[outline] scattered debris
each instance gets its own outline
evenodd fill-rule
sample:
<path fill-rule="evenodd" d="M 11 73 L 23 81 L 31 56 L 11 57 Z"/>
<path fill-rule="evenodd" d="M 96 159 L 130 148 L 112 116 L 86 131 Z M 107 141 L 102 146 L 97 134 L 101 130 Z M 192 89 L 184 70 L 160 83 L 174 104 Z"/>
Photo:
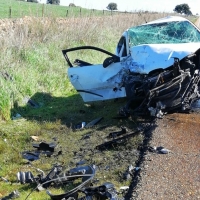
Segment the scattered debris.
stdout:
<path fill-rule="evenodd" d="M 167 154 L 171 151 L 165 148 L 160 146 L 161 147 L 156 147 L 156 151 L 159 153 L 163 154 Z"/>
<path fill-rule="evenodd" d="M 1 179 L 6 182 L 10 182 L 5 178 L 0 176 L 0 180 Z"/>
<path fill-rule="evenodd" d="M 132 172 L 134 168 L 132 165 L 130 165 L 124 174 L 123 177 L 125 180 L 129 180 L 131 178 L 132 174 Z"/>
<path fill-rule="evenodd" d="M 20 197 L 20 194 L 18 190 L 16 190 L 12 192 L 7 196 L 4 197 L 0 200 L 6 200 L 15 199 Z"/>
<path fill-rule="evenodd" d="M 134 167 L 131 165 L 130 165 L 124 174 L 123 177 L 125 180 L 129 180 L 133 175 L 133 173 L 140 170 L 142 168 L 138 167 Z"/>
<path fill-rule="evenodd" d="M 38 144 L 33 144 L 34 149 L 35 148 L 37 148 L 38 151 L 42 151 L 49 152 L 53 153 L 54 151 L 54 147 L 55 149 L 56 145 L 54 142 L 50 143 L 42 142 Z"/>
<path fill-rule="evenodd" d="M 129 186 L 122 186 L 121 185 L 120 190 L 128 190 L 129 188 Z"/>
<path fill-rule="evenodd" d="M 0 73 L 6 81 L 7 80 L 13 81 L 13 77 L 8 74 L 7 72 L 2 72 Z"/>
<path fill-rule="evenodd" d="M 199 89 L 200 74 L 199 69 L 200 60 L 199 62 L 200 50 L 193 47 L 189 46 L 192 51 L 184 49 L 182 58 L 171 56 L 177 48 L 177 53 L 182 52 L 175 43 L 166 50 L 161 47 L 161 56 L 165 57 L 166 65 L 157 65 L 163 68 L 156 68 L 155 63 L 159 62 L 160 57 L 157 57 L 157 52 L 151 44 L 147 45 L 134 45 L 130 51 L 125 52 L 125 47 L 119 43 L 117 48 L 124 48 L 117 52 L 117 55 L 108 54 L 112 57 L 106 59 L 103 64 L 103 68 L 112 67 L 111 63 L 117 70 L 112 74 L 104 78 L 105 82 L 109 85 L 102 88 L 101 84 L 99 85 L 101 90 L 93 91 L 94 87 L 89 90 L 76 89 L 77 91 L 88 96 L 85 101 L 96 100 L 108 99 L 127 96 L 128 100 L 127 104 L 120 109 L 118 119 L 130 117 L 134 113 L 139 113 L 148 114 L 153 117 L 162 118 L 165 113 L 172 110 L 185 111 L 189 110 L 192 103 L 200 98 Z M 96 187 L 91 187 L 91 181 L 95 175 L 96 169 L 94 165 L 83 166 L 86 162 L 81 156 L 77 159 L 81 161 L 76 163 L 76 167 L 67 171 L 62 165 L 55 165 L 47 175 L 41 170 L 37 170 L 41 173 L 35 178 L 31 171 L 17 173 L 17 179 L 21 184 L 30 183 L 36 183 L 38 191 L 52 188 L 49 186 L 59 186 L 74 182 L 74 180 L 81 179 L 81 183 L 77 186 L 77 181 L 75 188 L 62 194 L 52 194 L 48 189 L 47 193 L 52 200 L 77 199 L 79 191 L 85 195 L 85 199 L 93 199 L 94 197 L 98 199 L 117 199 L 117 192 L 112 183 L 108 182 Z M 96 149 L 102 150 L 122 144 L 130 138 L 143 131 L 143 128 L 138 128 L 137 132 L 127 133 L 126 127 L 121 127 L 120 131 L 111 132 L 107 137 L 109 141 L 97 146 Z M 31 152 L 26 151 L 22 153 L 23 158 L 31 161 L 39 159 L 40 152 L 49 156 L 53 155 L 56 144 L 52 143 L 41 142 L 32 146 L 38 150 Z M 146 47 L 142 52 L 149 56 L 147 57 L 153 59 L 149 70 L 144 68 L 149 66 L 140 65 L 140 61 L 133 62 L 132 56 L 134 57 L 134 48 L 138 48 L 138 52 L 142 53 L 138 46 Z M 123 176 L 125 180 L 131 179 L 134 174 L 140 173 L 141 162 L 139 163 L 138 167 L 129 166 Z M 91 128 L 102 120 L 102 116 L 86 124 L 86 122 L 82 122 L 76 125 L 75 129 Z M 156 153 L 167 154 L 171 151 L 161 146 L 159 147 L 149 147 L 148 150 Z M 40 108 L 39 104 L 28 97 L 25 102 L 33 108 Z M 16 198 L 19 197 L 18 191 L 15 191 L 1 200 Z M 91 64 L 80 60 L 76 60 L 77 65 L 82 66 L 91 65 Z M 101 168 L 104 170 L 111 170 L 112 164 L 107 164 Z M 18 112 L 12 119 L 15 120 L 22 117 Z M 147 146 L 147 137 L 145 136 L 142 149 L 144 152 L 145 143 Z M 71 74 L 70 78 L 72 82 L 78 78 Z M 34 141 L 38 141 L 39 137 L 35 136 L 30 136 Z M 82 139 L 90 139 L 90 134 L 86 134 Z M 122 186 L 120 190 L 128 190 L 129 186 Z M 133 33 L 134 28 L 130 28 L 128 35 Z M 140 153 L 140 161 L 144 158 L 144 154 Z M 124 53 L 126 54 L 123 60 L 119 59 Z M 6 73 L 4 77 L 6 80 L 10 77 Z M 145 73 L 140 73 L 139 69 L 144 69 Z M 63 150 L 59 150 L 57 155 L 61 155 Z M 116 157 L 120 159 L 124 157 L 119 154 Z M 0 177 L 3 181 L 8 182 L 6 178 Z M 85 110 L 80 110 L 79 113 L 84 114 Z M 105 72 L 103 70 L 98 68 L 99 72 Z M 166 20 L 170 23 L 174 23 L 174 21 Z M 190 55 L 188 51 L 196 53 Z M 136 106 L 131 112 L 132 106 L 134 107 L 136 102 Z M 67 56 L 65 56 L 66 60 L 70 63 Z M 126 39 L 125 34 L 121 39 Z M 84 152 L 86 150 L 82 148 L 80 150 Z M 63 51 L 64 54 L 69 51 Z M 133 55 L 127 55 L 128 52 Z M 167 60 L 165 52 L 168 56 Z M 160 26 L 164 25 L 161 22 Z M 173 58 L 173 61 L 168 61 Z M 69 69 L 69 72 L 74 70 Z M 151 56 L 152 53 L 155 57 Z M 130 155 L 130 151 L 127 153 Z"/>
<path fill-rule="evenodd" d="M 21 171 L 17 173 L 17 181 L 21 183 L 22 184 L 28 183 L 32 183 L 35 182 L 34 176 L 33 175 L 30 171 L 26 172 L 21 172 Z"/>
<path fill-rule="evenodd" d="M 38 103 L 27 97 L 24 98 L 25 103 L 26 103 L 32 107 L 35 108 L 39 108 L 40 106 Z"/>
<path fill-rule="evenodd" d="M 135 136 L 137 134 L 141 133 L 141 130 L 137 130 L 137 131 L 130 133 L 129 133 L 124 136 L 117 138 L 115 138 L 109 141 L 102 144 L 96 146 L 96 149 L 100 150 L 104 150 L 112 147 L 117 144 L 117 145 L 122 144 L 126 141 L 131 137 Z"/>
<path fill-rule="evenodd" d="M 75 130 L 77 130 L 85 128 L 91 128 L 98 123 L 103 119 L 103 117 L 99 117 L 99 118 L 93 120 L 87 124 L 85 123 L 87 122 L 81 122 L 75 125 Z"/>
<path fill-rule="evenodd" d="M 117 194 L 117 192 L 113 184 L 109 182 L 104 183 L 103 185 L 95 187 L 89 187 L 82 190 L 82 192 L 86 195 L 86 199 L 94 199 L 92 198 L 99 199 L 107 199 L 116 200 L 118 199 Z"/>
<path fill-rule="evenodd" d="M 54 152 L 54 150 L 56 146 L 57 145 L 53 142 L 51 143 L 41 142 L 37 144 L 32 144 L 34 148 L 38 149 L 35 151 L 26 151 L 22 152 L 22 156 L 23 158 L 28 160 L 31 161 L 38 160 L 40 155 L 41 154 L 45 154 L 45 155 L 50 157 Z M 62 153 L 62 151 L 60 150 L 57 155 L 61 155 Z"/>
<path fill-rule="evenodd" d="M 18 113 L 16 113 L 16 115 L 12 117 L 12 120 L 17 120 L 23 117 Z"/>
<path fill-rule="evenodd" d="M 85 128 L 91 128 L 92 127 L 98 123 L 103 119 L 103 117 L 99 117 L 99 118 L 93 120 L 87 124 L 86 123 Z"/>
<path fill-rule="evenodd" d="M 22 152 L 22 156 L 25 160 L 26 159 L 30 161 L 34 161 L 39 159 L 40 152 L 31 152 L 26 151 Z"/>
<path fill-rule="evenodd" d="M 127 132 L 125 127 L 121 127 L 121 131 L 113 132 L 110 133 L 108 137 L 109 138 L 115 138 L 126 133 Z"/>
<path fill-rule="evenodd" d="M 37 136 L 31 136 L 31 139 L 35 140 L 33 141 L 38 141 L 39 137 Z"/>
<path fill-rule="evenodd" d="M 86 123 L 87 122 L 81 122 L 75 125 L 75 130 L 83 129 L 85 127 Z"/>
<path fill-rule="evenodd" d="M 148 149 L 150 152 L 164 154 L 168 154 L 170 151 L 171 153 L 171 151 L 161 146 L 157 147 L 153 146 L 155 147 L 148 147 Z"/>

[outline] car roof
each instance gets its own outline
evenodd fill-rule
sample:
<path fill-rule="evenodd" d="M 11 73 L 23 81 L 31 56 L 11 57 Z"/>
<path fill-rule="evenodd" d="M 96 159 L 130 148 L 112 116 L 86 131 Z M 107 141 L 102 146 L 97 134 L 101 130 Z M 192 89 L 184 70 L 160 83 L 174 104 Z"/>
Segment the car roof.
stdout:
<path fill-rule="evenodd" d="M 190 21 L 185 18 L 178 16 L 168 16 L 157 20 L 155 20 L 147 23 L 145 24 L 150 24 L 161 23 L 166 22 L 181 21 Z"/>

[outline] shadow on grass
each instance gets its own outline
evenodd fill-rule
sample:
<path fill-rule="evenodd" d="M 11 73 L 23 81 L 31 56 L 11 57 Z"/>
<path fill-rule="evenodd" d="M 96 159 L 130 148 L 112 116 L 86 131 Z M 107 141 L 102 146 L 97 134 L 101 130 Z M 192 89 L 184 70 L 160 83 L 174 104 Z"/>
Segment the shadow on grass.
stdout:
<path fill-rule="evenodd" d="M 21 107 L 15 104 L 13 109 L 11 111 L 12 116 L 10 117 L 16 116 L 17 113 L 21 115 L 24 118 L 28 120 L 32 120 L 40 122 L 54 122 L 59 121 L 63 124 L 70 126 L 75 123 L 78 123 L 83 121 L 88 122 L 94 119 L 100 117 L 105 117 L 108 121 L 112 119 L 112 117 L 116 116 L 119 108 L 125 104 L 125 100 L 123 99 L 116 100 L 102 101 L 91 103 L 84 103 L 80 95 L 76 94 L 66 97 L 58 97 L 52 96 L 47 93 L 36 93 L 28 100 L 31 100 L 31 103 L 26 103 L 26 105 Z"/>
<path fill-rule="evenodd" d="M 107 181 L 112 182 L 117 185 L 124 184 L 122 177 L 124 171 L 130 163 L 135 163 L 136 167 L 142 167 L 143 162 L 147 151 L 148 146 L 152 136 L 152 132 L 155 127 L 154 121 L 150 120 L 150 122 L 145 123 L 139 122 L 139 125 L 144 129 L 143 133 L 131 136 L 120 145 L 111 149 L 106 149 L 106 151 L 102 151 L 96 150 L 96 146 L 104 143 L 107 136 L 110 132 L 119 131 L 119 127 L 123 126 L 127 128 L 128 131 L 134 132 L 138 126 L 137 120 L 132 117 L 125 119 L 114 119 L 112 118 L 118 115 L 119 108 L 126 104 L 126 99 L 118 99 L 106 101 L 101 101 L 89 104 L 84 103 L 80 95 L 76 94 L 66 97 L 54 97 L 46 93 L 37 93 L 30 98 L 30 99 L 38 105 L 40 105 L 35 107 L 29 103 L 22 107 L 15 105 L 11 113 L 15 116 L 17 112 L 24 118 L 31 121 L 38 121 L 39 123 L 48 122 L 55 122 L 59 121 L 59 123 L 72 127 L 80 122 L 84 121 L 87 123 L 99 117 L 103 117 L 104 118 L 99 125 L 92 129 L 85 130 L 84 134 L 78 131 L 77 134 L 69 134 L 66 140 L 66 134 L 56 134 L 56 137 L 58 137 L 59 145 L 61 144 L 63 153 L 59 160 L 73 165 L 82 159 L 88 163 L 95 163 L 95 165 L 99 167 L 100 171 L 96 175 L 97 179 L 100 179 L 105 182 Z M 132 192 L 138 184 L 140 180 L 139 178 L 140 174 L 136 171 L 130 184 L 130 188 L 126 195 L 127 199 L 131 199 Z M 26 191 L 35 187 L 23 186 L 22 189 Z M 52 160 L 48 159 L 47 163 L 55 163 L 55 158 L 51 157 Z M 87 134 L 90 138 L 86 138 Z M 52 133 L 50 137 L 53 137 Z M 140 151 L 138 156 L 138 150 Z M 109 166 L 109 172 L 107 169 Z"/>

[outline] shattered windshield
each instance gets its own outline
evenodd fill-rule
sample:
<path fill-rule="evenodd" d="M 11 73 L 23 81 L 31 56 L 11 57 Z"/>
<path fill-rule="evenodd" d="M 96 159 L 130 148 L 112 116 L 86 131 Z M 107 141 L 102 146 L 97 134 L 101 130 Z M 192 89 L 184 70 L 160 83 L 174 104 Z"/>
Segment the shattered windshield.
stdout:
<path fill-rule="evenodd" d="M 153 24 L 143 25 L 135 27 L 133 27 L 128 30 L 129 40 L 129 45 L 131 46 L 135 46 L 143 44 L 168 44 L 175 43 L 173 44 L 180 43 L 191 43 L 200 42 L 200 32 L 191 24 L 187 21 L 174 21 L 172 22 L 168 22 Z"/>

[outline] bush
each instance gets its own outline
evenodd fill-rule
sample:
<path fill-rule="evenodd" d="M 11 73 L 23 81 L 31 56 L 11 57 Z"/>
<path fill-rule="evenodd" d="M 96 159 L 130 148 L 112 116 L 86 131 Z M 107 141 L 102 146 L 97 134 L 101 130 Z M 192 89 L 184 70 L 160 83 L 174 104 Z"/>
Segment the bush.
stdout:
<path fill-rule="evenodd" d="M 69 7 L 75 7 L 77 6 L 73 3 L 71 3 L 70 2 Z"/>

